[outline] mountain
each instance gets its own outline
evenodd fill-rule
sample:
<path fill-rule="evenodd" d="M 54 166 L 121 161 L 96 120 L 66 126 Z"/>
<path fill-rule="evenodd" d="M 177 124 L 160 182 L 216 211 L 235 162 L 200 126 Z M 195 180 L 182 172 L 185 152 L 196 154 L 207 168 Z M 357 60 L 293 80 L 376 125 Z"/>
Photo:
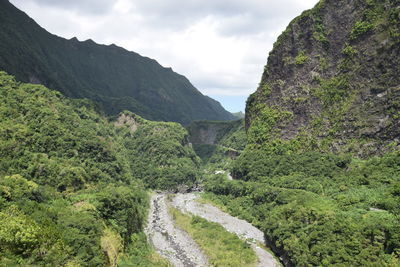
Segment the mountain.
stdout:
<path fill-rule="evenodd" d="M 128 110 L 151 120 L 172 121 L 187 124 L 192 121 L 201 119 L 214 120 L 230 120 L 235 118 L 216 101 L 202 94 L 183 76 L 176 73 L 170 68 L 164 68 L 154 60 L 126 50 L 115 45 L 106 46 L 97 44 L 91 40 L 81 42 L 74 38 L 69 40 L 50 34 L 24 13 L 19 10 L 6 0 L 0 0 L 0 68 L 15 76 L 19 80 L 26 82 L 43 84 L 51 89 L 59 91 L 68 97 L 77 98 L 88 98 L 96 102 L 99 107 L 108 115 L 115 115 L 124 110 Z"/>
<path fill-rule="evenodd" d="M 322 0 L 314 7 L 293 20 L 274 44 L 257 91 L 248 98 L 246 109 L 246 119 L 247 145 L 241 154 L 229 165 L 233 180 L 229 180 L 222 174 L 207 177 L 204 187 L 214 199 L 232 213 L 245 219 L 264 231 L 267 246 L 277 254 L 286 266 L 400 266 L 399 252 L 400 248 L 400 151 L 399 146 L 400 130 L 400 2 L 396 0 Z"/>
<path fill-rule="evenodd" d="M 368 0 L 340 1 L 326 0 L 319 3 L 314 9 L 306 11 L 300 16 L 293 20 L 275 44 L 270 54 L 258 89 L 248 100 L 246 111 L 246 119 L 249 132 L 249 142 L 262 146 L 273 143 L 293 144 L 300 141 L 304 149 L 338 152 L 350 152 L 364 156 L 383 153 L 398 145 L 400 140 L 400 78 L 399 74 L 400 58 L 400 4 L 398 0 L 388 0 L 382 1 Z"/>

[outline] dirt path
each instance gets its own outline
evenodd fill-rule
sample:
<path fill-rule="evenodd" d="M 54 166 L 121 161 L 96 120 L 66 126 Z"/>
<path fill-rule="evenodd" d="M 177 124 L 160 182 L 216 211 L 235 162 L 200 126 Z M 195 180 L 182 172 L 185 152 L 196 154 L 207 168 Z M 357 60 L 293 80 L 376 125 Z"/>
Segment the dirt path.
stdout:
<path fill-rule="evenodd" d="M 280 266 L 280 265 L 271 254 L 257 245 L 257 242 L 264 243 L 264 234 L 258 229 L 253 226 L 249 223 L 243 220 L 241 220 L 226 213 L 211 205 L 206 204 L 202 204 L 194 200 L 199 196 L 193 193 L 189 193 L 187 194 L 177 194 L 173 200 L 173 205 L 184 213 L 190 213 L 204 218 L 210 221 L 215 222 L 220 224 L 228 231 L 236 234 L 240 237 L 245 239 L 250 243 L 258 258 L 258 266 L 268 267 L 271 266 Z"/>
<path fill-rule="evenodd" d="M 178 267 L 182 266 L 186 267 L 209 266 L 206 258 L 198 246 L 187 234 L 187 233 L 177 228 L 168 212 L 166 194 L 154 194 L 151 199 L 151 206 L 148 219 L 148 224 L 145 230 L 146 234 L 158 253 L 168 259 L 173 265 Z"/>

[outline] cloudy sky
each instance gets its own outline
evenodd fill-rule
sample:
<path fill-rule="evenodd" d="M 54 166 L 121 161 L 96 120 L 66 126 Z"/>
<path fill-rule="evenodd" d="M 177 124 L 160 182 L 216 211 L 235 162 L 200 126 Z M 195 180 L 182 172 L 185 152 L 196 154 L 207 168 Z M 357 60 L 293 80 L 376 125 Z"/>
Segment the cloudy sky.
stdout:
<path fill-rule="evenodd" d="M 186 76 L 204 94 L 208 95 L 221 102 L 226 109 L 233 112 L 244 110 L 245 102 L 249 94 L 254 92 L 261 77 L 263 67 L 266 63 L 268 54 L 275 40 L 291 20 L 304 10 L 313 7 L 318 1 L 314 0 L 152 0 L 9 0 L 15 5 L 29 15 L 50 32 L 69 39 L 76 36 L 81 41 L 91 39 L 102 44 L 115 44 L 157 60 L 163 67 L 171 67 L 177 72 Z"/>

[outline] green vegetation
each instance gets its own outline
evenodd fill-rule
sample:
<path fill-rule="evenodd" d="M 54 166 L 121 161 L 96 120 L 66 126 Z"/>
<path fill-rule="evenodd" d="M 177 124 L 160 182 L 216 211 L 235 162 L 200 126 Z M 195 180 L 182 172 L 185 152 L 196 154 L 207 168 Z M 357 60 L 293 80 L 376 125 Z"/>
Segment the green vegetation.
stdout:
<path fill-rule="evenodd" d="M 80 42 L 75 38 L 68 40 L 52 35 L 42 28 L 24 13 L 17 9 L 8 1 L 1 0 L 0 5 L 0 70 L 4 70 L 13 75 L 20 81 L 41 83 L 54 90 L 58 90 L 68 97 L 77 98 L 88 98 L 95 102 L 98 107 L 108 115 L 115 115 L 127 109 L 147 119 L 162 121 L 174 121 L 187 124 L 194 120 L 231 120 L 235 117 L 228 112 L 216 101 L 202 94 L 183 76 L 176 73 L 170 68 L 164 68 L 154 60 L 126 50 L 115 45 L 106 46 L 97 44 L 91 40 Z"/>
<path fill-rule="evenodd" d="M 310 11 L 312 13 L 312 17 L 314 21 L 313 26 L 314 27 L 313 32 L 313 38 L 322 44 L 322 45 L 325 50 L 329 48 L 330 45 L 329 40 L 327 36 L 328 34 L 323 19 L 323 10 L 325 6 L 325 1 L 323 0 L 318 2 L 316 6 Z"/>
<path fill-rule="evenodd" d="M 277 106 L 271 107 L 267 106 L 264 104 L 259 103 L 252 107 L 251 112 L 258 115 L 252 122 L 252 127 L 249 128 L 247 133 L 248 143 L 251 144 L 264 144 L 272 140 L 277 130 L 278 130 L 276 126 L 280 123 L 284 124 L 290 122 L 293 117 L 293 113 L 289 111 L 283 109 Z"/>
<path fill-rule="evenodd" d="M 206 168 L 205 197 L 224 209 L 251 222 L 265 232 L 267 245 L 288 261 L 298 266 L 400 266 L 400 153 L 398 149 L 399 102 L 398 58 L 400 34 L 400 11 L 396 0 L 359 0 L 350 15 L 357 15 L 348 32 L 327 32 L 336 29 L 327 24 L 326 9 L 337 8 L 324 1 L 295 19 L 278 39 L 271 54 L 273 65 L 267 65 L 257 92 L 250 96 L 247 103 L 248 128 L 246 136 L 244 119 L 232 122 L 198 121 L 188 125 L 189 134 L 180 124 L 148 121 L 126 110 L 131 110 L 147 118 L 188 123 L 195 119 L 232 119 L 217 103 L 204 97 L 184 78 L 148 59 L 114 46 L 100 46 L 91 41 L 64 40 L 49 34 L 6 1 L 0 1 L 0 68 L 6 68 L 20 79 L 44 83 L 70 96 L 80 98 L 86 97 L 96 101 L 69 99 L 42 86 L 16 82 L 12 77 L 0 71 L 0 244 L 0 266 L 169 266 L 148 244 L 142 230 L 148 204 L 147 188 L 173 190 L 180 186 L 192 186 L 199 182 L 201 163 Z M 255 256 L 247 244 L 215 224 L 171 210 L 177 222 L 191 234 L 209 256 L 213 265 L 255 265 Z M 277 66 L 290 67 L 313 63 L 305 52 L 320 60 L 311 75 L 297 80 L 297 72 L 286 79 L 286 68 L 272 74 Z M 214 170 L 221 169 L 232 172 L 234 180 L 230 181 L 222 174 L 213 176 Z M 296 41 L 292 47 L 279 48 L 289 38 Z M 96 110 L 115 116 L 113 123 L 99 114 Z M 328 19 L 335 24 L 338 16 L 332 14 Z M 336 41 L 329 43 L 328 37 L 337 36 Z M 332 55 L 325 53 L 329 49 L 337 50 Z M 291 51 L 300 51 L 295 58 Z M 360 146 L 368 147 L 366 154 Z"/>
<path fill-rule="evenodd" d="M 374 26 L 371 22 L 365 21 L 357 21 L 355 24 L 353 29 L 352 29 L 350 38 L 351 40 L 355 40 L 367 33 L 371 31 L 374 27 Z"/>
<path fill-rule="evenodd" d="M 210 264 L 213 266 L 256 266 L 257 258 L 254 252 L 248 244 L 244 241 L 239 239 L 235 234 L 227 232 L 222 226 L 216 223 L 210 222 L 198 216 L 190 216 L 182 213 L 174 208 L 170 208 L 171 213 L 178 226 L 185 230 L 196 242 L 201 248 L 207 256 Z"/>
<path fill-rule="evenodd" d="M 152 188 L 169 189 L 173 189 L 180 185 L 192 186 L 198 181 L 200 160 L 196 155 L 192 148 L 188 143 L 187 131 L 180 124 L 169 122 L 154 122 L 145 120 L 129 112 L 125 112 L 125 116 L 131 117 L 137 124 L 135 131 L 129 131 L 131 125 L 127 124 L 123 127 L 125 134 L 125 138 L 124 142 L 131 165 L 131 173 L 137 178 L 143 180 L 148 187 Z"/>
<path fill-rule="evenodd" d="M 114 267 L 118 261 L 127 266 L 130 260 L 142 262 L 144 266 L 159 266 L 162 262 L 146 244 L 142 230 L 148 204 L 148 196 L 144 189 L 143 182 L 150 187 L 169 188 L 184 183 L 193 184 L 197 174 L 197 158 L 189 146 L 185 146 L 186 130 L 177 124 L 149 122 L 131 113 L 140 123 L 135 131 L 132 125 L 121 124 L 117 127 L 95 112 L 89 101 L 67 99 L 59 93 L 38 85 L 20 83 L 4 72 L 0 72 L 0 169 L 0 265 L 11 266 L 103 266 L 107 264 Z M 162 176 L 166 176 L 167 180 L 157 180 Z M 141 174 L 146 167 L 147 173 Z"/>
<path fill-rule="evenodd" d="M 297 266 L 312 265 L 330 265 L 367 266 L 372 262 L 385 266 L 395 266 L 399 265 L 400 231 L 400 200 L 398 190 L 400 179 L 398 164 L 400 157 L 398 152 L 381 157 L 376 157 L 366 160 L 356 159 L 349 155 L 338 155 L 314 152 L 285 154 L 281 155 L 267 153 L 260 150 L 250 150 L 241 155 L 232 165 L 232 173 L 237 180 L 229 181 L 222 175 L 210 176 L 204 188 L 215 195 L 206 194 L 207 197 L 222 205 L 232 213 L 250 221 L 264 231 L 269 245 L 277 251 L 281 249 L 287 253 L 287 258 Z"/>
<path fill-rule="evenodd" d="M 134 267 L 138 266 L 143 267 L 171 267 L 172 265 L 158 254 L 154 250 L 147 242 L 146 235 L 143 233 L 132 234 L 132 241 L 124 254 L 120 258 L 118 262 L 118 266 L 123 267 Z"/>
<path fill-rule="evenodd" d="M 378 28 L 380 24 L 384 23 L 386 14 L 385 13 L 385 2 L 392 2 L 390 1 L 367 0 L 365 4 L 366 4 L 366 8 L 365 8 L 361 19 L 356 22 L 351 31 L 350 36 L 350 40 L 354 41 L 359 39 L 364 36 L 370 33 L 374 30 Z M 391 24 L 394 26 L 396 24 Z"/>
<path fill-rule="evenodd" d="M 398 44 L 399 20 L 398 1 L 388 0 L 383 1 L 370 0 L 344 4 L 337 1 L 321 1 L 314 9 L 307 11 L 290 23 L 286 31 L 280 36 L 271 53 L 257 92 L 248 97 L 246 112 L 248 126 L 246 147 L 229 168 L 234 180 L 229 181 L 224 174 L 214 175 L 208 172 L 204 187 L 208 192 L 205 197 L 231 213 L 249 221 L 264 231 L 268 246 L 286 261 L 296 266 L 400 266 L 400 196 L 399 192 L 400 174 L 400 154 L 397 140 L 398 132 L 399 89 L 398 62 L 399 48 Z M 294 63 L 311 65 L 316 70 L 306 76 L 297 68 L 293 68 Z M 329 47 L 322 46 L 313 40 L 326 40 L 335 36 L 335 42 L 330 42 Z M 315 55 L 319 62 L 307 61 L 306 54 Z M 354 21 L 354 25 L 348 25 L 348 32 L 341 24 L 345 21 Z M 282 86 L 276 85 L 277 79 L 282 80 Z M 265 94 L 269 84 L 273 90 Z M 298 51 L 297 58 L 293 57 L 293 51 Z"/>
<path fill-rule="evenodd" d="M 260 91 L 265 95 L 263 96 L 267 96 L 265 97 L 269 96 L 271 93 L 271 87 L 267 84 L 263 84 L 258 87 L 260 87 Z"/>
<path fill-rule="evenodd" d="M 304 50 L 303 50 L 298 53 L 298 54 L 295 58 L 295 64 L 298 65 L 303 65 L 307 62 L 309 58 L 306 55 Z"/>
<path fill-rule="evenodd" d="M 314 94 L 321 99 L 325 107 L 331 107 L 339 104 L 346 100 L 349 95 L 349 90 L 350 84 L 346 76 L 338 76 L 328 80 L 320 80 L 320 87 L 314 89 Z"/>
<path fill-rule="evenodd" d="M 354 56 L 357 52 L 357 50 L 353 47 L 349 45 L 346 45 L 346 46 L 342 51 L 343 54 L 349 57 L 350 57 Z"/>
<path fill-rule="evenodd" d="M 124 147 L 120 144 L 122 139 L 117 134 L 115 128 L 104 119 L 95 113 L 87 101 L 74 101 L 64 98 L 60 93 L 51 91 L 40 85 L 21 84 L 1 71 L 0 76 L 0 96 L 2 104 L 0 111 L 1 122 L 0 145 L 0 176 L 18 174 L 41 185 L 49 185 L 61 192 L 79 190 L 94 184 L 100 183 L 119 182 L 127 184 L 133 182 L 126 157 Z"/>

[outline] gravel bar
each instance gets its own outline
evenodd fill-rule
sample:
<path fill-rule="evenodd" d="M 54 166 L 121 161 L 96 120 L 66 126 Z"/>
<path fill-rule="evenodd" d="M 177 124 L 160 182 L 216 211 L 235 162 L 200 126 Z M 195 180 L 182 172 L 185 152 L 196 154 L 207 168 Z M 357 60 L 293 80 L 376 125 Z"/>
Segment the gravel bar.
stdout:
<path fill-rule="evenodd" d="M 151 204 L 147 226 L 145 230 L 147 236 L 150 242 L 155 248 L 158 253 L 168 259 L 174 267 L 186 267 L 209 266 L 209 265 L 205 256 L 196 243 L 189 237 L 187 233 L 177 228 L 171 216 L 168 212 L 167 199 L 167 195 L 162 193 L 152 195 L 151 200 Z"/>
<path fill-rule="evenodd" d="M 183 212 L 193 214 L 201 217 L 209 221 L 219 223 L 228 231 L 237 235 L 241 238 L 247 240 L 255 252 L 258 258 L 258 266 L 269 267 L 281 266 L 271 254 L 256 244 L 259 242 L 264 244 L 264 236 L 263 232 L 256 228 L 248 222 L 232 216 L 209 204 L 203 204 L 195 201 L 198 195 L 194 193 L 186 193 L 184 194 L 177 194 L 173 200 L 173 205 Z"/>

